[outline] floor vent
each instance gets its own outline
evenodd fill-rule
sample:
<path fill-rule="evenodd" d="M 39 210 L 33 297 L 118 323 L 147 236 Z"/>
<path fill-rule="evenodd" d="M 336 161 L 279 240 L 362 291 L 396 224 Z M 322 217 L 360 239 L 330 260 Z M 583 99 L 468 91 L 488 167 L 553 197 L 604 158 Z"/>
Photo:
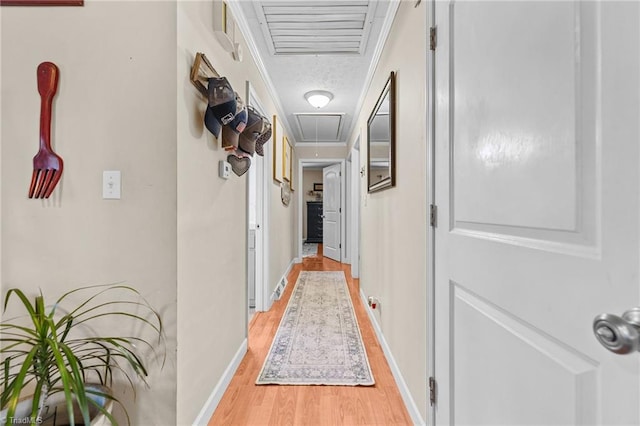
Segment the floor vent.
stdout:
<path fill-rule="evenodd" d="M 287 284 L 287 281 L 285 277 L 283 277 L 277 286 L 273 293 L 271 297 L 273 301 L 279 300 Z"/>

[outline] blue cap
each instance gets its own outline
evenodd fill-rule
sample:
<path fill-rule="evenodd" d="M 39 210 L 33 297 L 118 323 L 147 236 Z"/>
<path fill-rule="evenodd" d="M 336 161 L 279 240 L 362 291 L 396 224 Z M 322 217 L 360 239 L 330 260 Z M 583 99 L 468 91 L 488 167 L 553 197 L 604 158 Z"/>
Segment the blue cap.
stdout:
<path fill-rule="evenodd" d="M 226 124 L 232 121 L 236 114 L 237 105 L 236 96 L 231 86 L 225 77 L 218 78 L 208 78 L 208 106 L 204 118 L 205 125 L 210 132 L 219 139 L 221 126 Z"/>

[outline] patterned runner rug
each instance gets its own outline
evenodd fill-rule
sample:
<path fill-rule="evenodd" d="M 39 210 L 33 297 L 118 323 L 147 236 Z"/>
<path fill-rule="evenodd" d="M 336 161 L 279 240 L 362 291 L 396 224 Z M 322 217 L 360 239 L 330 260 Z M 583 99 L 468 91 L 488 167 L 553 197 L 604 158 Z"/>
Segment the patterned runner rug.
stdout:
<path fill-rule="evenodd" d="M 304 271 L 300 274 L 262 369 L 255 384 L 309 385 L 354 385 L 372 386 L 374 381 L 343 272 L 318 272 Z"/>
<path fill-rule="evenodd" d="M 318 251 L 318 243 L 303 243 L 303 257 L 305 257 L 316 256 Z"/>

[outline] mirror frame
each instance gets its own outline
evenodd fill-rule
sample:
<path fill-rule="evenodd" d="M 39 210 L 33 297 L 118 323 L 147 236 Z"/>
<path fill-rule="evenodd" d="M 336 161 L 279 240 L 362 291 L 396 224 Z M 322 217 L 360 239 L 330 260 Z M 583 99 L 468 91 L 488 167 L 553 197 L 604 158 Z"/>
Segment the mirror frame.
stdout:
<path fill-rule="evenodd" d="M 396 91 L 395 72 L 392 71 L 373 109 L 367 122 L 367 185 L 369 194 L 374 192 L 395 186 L 395 150 L 396 128 Z M 381 105 L 387 93 L 389 96 L 389 115 L 390 135 L 389 158 L 389 177 L 373 184 L 370 183 L 371 169 L 371 128 L 373 120 L 376 116 Z"/>

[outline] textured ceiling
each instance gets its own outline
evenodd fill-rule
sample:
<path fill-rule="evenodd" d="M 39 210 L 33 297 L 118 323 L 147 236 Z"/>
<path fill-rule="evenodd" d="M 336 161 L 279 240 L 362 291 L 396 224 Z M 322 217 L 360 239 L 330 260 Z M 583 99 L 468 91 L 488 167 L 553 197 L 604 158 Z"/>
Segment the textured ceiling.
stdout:
<path fill-rule="evenodd" d="M 368 83 L 368 78 L 385 20 L 387 11 L 397 9 L 389 7 L 390 1 L 314 0 L 280 1 L 254 1 L 239 1 L 236 14 L 241 13 L 248 26 L 252 38 L 275 91 L 293 140 L 298 145 L 316 144 L 315 125 L 318 118 L 318 142 L 324 145 L 346 144 L 353 129 L 354 117 L 359 111 L 362 94 Z M 312 90 L 327 90 L 334 94 L 334 99 L 325 107 L 318 110 L 309 105 L 304 97 L 305 93 Z"/>

